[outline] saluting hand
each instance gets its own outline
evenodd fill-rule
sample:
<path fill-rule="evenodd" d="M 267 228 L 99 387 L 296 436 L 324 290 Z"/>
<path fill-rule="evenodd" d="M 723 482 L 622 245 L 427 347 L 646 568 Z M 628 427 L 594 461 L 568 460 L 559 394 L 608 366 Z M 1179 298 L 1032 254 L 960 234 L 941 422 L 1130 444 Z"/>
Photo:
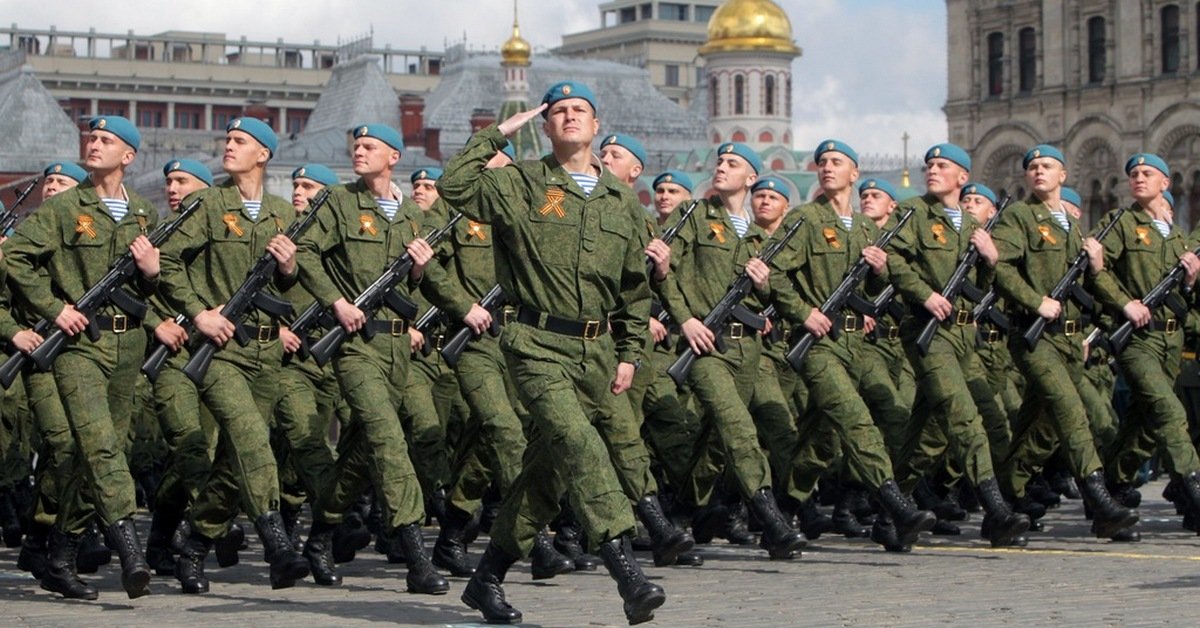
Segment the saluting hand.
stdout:
<path fill-rule="evenodd" d="M 659 238 L 654 238 L 647 246 L 645 250 L 646 255 L 654 262 L 654 279 L 658 281 L 662 281 L 666 279 L 670 269 L 671 248 Z"/>
<path fill-rule="evenodd" d="M 526 124 L 530 121 L 538 117 L 542 112 L 548 108 L 548 104 L 544 103 L 533 109 L 517 113 L 500 123 L 497 128 L 505 137 L 510 137 Z"/>
<path fill-rule="evenodd" d="M 140 235 L 129 245 L 129 250 L 132 255 L 138 269 L 147 279 L 154 279 L 160 274 L 160 259 L 159 250 L 153 246 L 145 235 Z"/>

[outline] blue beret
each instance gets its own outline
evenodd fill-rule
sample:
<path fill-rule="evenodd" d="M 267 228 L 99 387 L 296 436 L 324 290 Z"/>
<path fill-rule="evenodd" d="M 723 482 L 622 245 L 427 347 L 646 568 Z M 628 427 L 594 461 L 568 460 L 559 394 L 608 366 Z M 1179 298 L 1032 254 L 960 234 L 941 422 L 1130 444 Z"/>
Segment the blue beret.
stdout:
<path fill-rule="evenodd" d="M 51 175 L 59 175 L 68 177 L 78 182 L 82 182 L 87 178 L 88 174 L 85 169 L 73 162 L 51 162 L 43 171 L 43 177 Z"/>
<path fill-rule="evenodd" d="M 179 171 L 189 174 L 202 181 L 207 185 L 213 185 L 213 177 L 211 171 L 200 162 L 192 159 L 175 159 L 166 163 L 162 170 L 165 178 L 170 172 Z"/>
<path fill-rule="evenodd" d="M 315 163 L 310 163 L 302 166 L 293 171 L 291 177 L 294 180 L 300 178 L 306 178 L 326 186 L 337 185 L 339 181 L 337 176 L 331 169 L 324 165 Z"/>
<path fill-rule="evenodd" d="M 542 103 L 551 106 L 562 100 L 573 98 L 579 98 L 588 102 L 592 107 L 594 112 L 598 112 L 595 96 L 591 90 L 587 86 L 582 83 L 568 80 L 557 83 L 551 86 L 542 99 Z M 541 113 L 543 118 L 548 117 L 548 108 Z"/>
<path fill-rule="evenodd" d="M 424 180 L 437 181 L 443 175 L 443 171 L 441 168 L 433 167 L 428 167 L 416 171 L 411 175 L 410 180 L 411 183 L 415 183 L 419 180 Z"/>
<path fill-rule="evenodd" d="M 847 144 L 839 140 L 832 139 L 828 139 L 823 141 L 818 145 L 813 154 L 813 159 L 814 163 L 818 162 L 823 154 L 827 152 L 839 152 L 850 158 L 857 166 L 859 162 L 859 158 L 857 152 Z"/>
<path fill-rule="evenodd" d="M 121 116 L 100 116 L 92 118 L 88 123 L 91 130 L 103 130 L 111 133 L 126 143 L 136 152 L 140 148 L 141 133 L 131 121 Z"/>
<path fill-rule="evenodd" d="M 721 145 L 718 149 L 718 155 L 732 154 L 740 157 L 746 161 L 752 168 L 757 175 L 764 168 L 761 159 L 757 153 L 746 144 L 734 142 L 730 142 Z"/>
<path fill-rule="evenodd" d="M 1066 162 L 1063 153 L 1058 149 L 1052 146 L 1045 144 L 1040 144 L 1030 149 L 1024 156 L 1022 163 L 1022 168 L 1028 168 L 1031 161 L 1037 158 L 1043 157 L 1047 157 L 1055 159 L 1065 166 Z"/>
<path fill-rule="evenodd" d="M 985 197 L 995 205 L 998 201 L 996 195 L 989 187 L 981 183 L 969 183 L 961 188 L 960 196 L 975 195 L 979 195 Z"/>
<path fill-rule="evenodd" d="M 1175 199 L 1172 193 L 1168 190 L 1163 192 L 1163 196 L 1173 211 L 1175 207 Z"/>
<path fill-rule="evenodd" d="M 1068 187 L 1063 187 L 1060 192 L 1062 200 L 1070 203 L 1078 207 L 1082 208 L 1083 203 L 1080 195 L 1074 188 Z"/>
<path fill-rule="evenodd" d="M 639 161 L 644 168 L 647 160 L 646 152 L 642 144 L 636 139 L 628 135 L 622 134 L 614 134 L 605 137 L 600 144 L 601 148 L 611 145 L 616 145 L 624 148 L 634 155 Z"/>
<path fill-rule="evenodd" d="M 895 201 L 898 200 L 896 190 L 894 186 L 886 180 L 875 178 L 868 178 L 859 185 L 859 192 L 860 196 L 865 190 L 876 189 L 885 193 Z"/>
<path fill-rule="evenodd" d="M 773 175 L 770 175 L 759 178 L 752 186 L 751 191 L 753 193 L 762 190 L 770 190 L 779 194 L 786 200 L 790 201 L 790 191 L 789 186 L 786 181 L 779 177 Z"/>
<path fill-rule="evenodd" d="M 406 149 L 400 133 L 390 126 L 383 124 L 364 124 L 355 126 L 351 131 L 354 138 L 371 137 L 380 140 L 395 150 L 403 152 Z"/>
<path fill-rule="evenodd" d="M 925 155 L 924 160 L 927 164 L 932 158 L 943 158 L 957 164 L 969 172 L 971 169 L 971 159 L 965 150 L 956 145 L 948 143 L 944 143 L 933 146 L 929 149 Z"/>
<path fill-rule="evenodd" d="M 692 179 L 686 174 L 678 170 L 667 170 L 655 177 L 652 184 L 652 189 L 656 189 L 662 183 L 673 183 L 682 187 L 690 193 L 694 190 L 694 185 Z"/>
<path fill-rule="evenodd" d="M 511 160 L 516 161 L 517 159 L 514 145 L 509 140 L 501 150 L 504 154 L 508 156 Z"/>
<path fill-rule="evenodd" d="M 1129 175 L 1133 168 L 1139 165 L 1145 165 L 1157 169 L 1165 175 L 1169 177 L 1171 173 L 1169 167 L 1163 159 L 1157 155 L 1149 153 L 1136 153 L 1129 159 L 1125 165 L 1125 173 Z"/>
<path fill-rule="evenodd" d="M 249 135 L 264 147 L 267 148 L 272 158 L 278 145 L 278 139 L 275 133 L 268 124 L 258 119 L 249 117 L 240 117 L 231 121 L 226 128 L 227 132 L 236 131 L 241 131 Z"/>

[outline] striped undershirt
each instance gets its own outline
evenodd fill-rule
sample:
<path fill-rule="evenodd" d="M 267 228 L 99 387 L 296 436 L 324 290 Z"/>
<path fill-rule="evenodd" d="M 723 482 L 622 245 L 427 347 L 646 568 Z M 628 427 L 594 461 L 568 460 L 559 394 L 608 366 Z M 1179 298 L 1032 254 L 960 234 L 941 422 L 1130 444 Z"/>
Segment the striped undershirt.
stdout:
<path fill-rule="evenodd" d="M 1050 211 L 1051 217 L 1062 227 L 1064 231 L 1070 232 L 1069 222 L 1065 211 Z"/>
<path fill-rule="evenodd" d="M 569 173 L 570 175 L 584 192 L 586 197 L 589 197 L 599 181 L 599 177 L 584 173 Z"/>
<path fill-rule="evenodd" d="M 117 222 L 122 220 L 128 212 L 128 201 L 122 199 L 108 198 L 102 198 L 101 201 L 103 202 L 112 218 Z"/>
<path fill-rule="evenodd" d="M 746 234 L 749 228 L 749 220 L 745 217 L 729 214 L 729 217 L 739 238 L 745 237 Z"/>
<path fill-rule="evenodd" d="M 956 231 L 961 231 L 962 221 L 962 211 L 959 209 L 945 207 L 944 210 L 952 225 Z"/>
<path fill-rule="evenodd" d="M 1157 219 L 1153 219 L 1152 222 L 1157 231 L 1161 234 L 1164 239 L 1169 236 L 1170 228 L 1170 224 L 1165 221 Z"/>
<path fill-rule="evenodd" d="M 400 206 L 400 201 L 391 199 L 376 198 L 376 201 L 389 221 L 393 220 Z"/>
<path fill-rule="evenodd" d="M 242 199 L 243 204 L 252 220 L 256 221 L 261 210 L 262 200 L 252 200 Z"/>
<path fill-rule="evenodd" d="M 839 218 L 845 230 L 850 231 L 852 227 L 853 221 L 853 216 L 842 216 L 838 215 Z"/>

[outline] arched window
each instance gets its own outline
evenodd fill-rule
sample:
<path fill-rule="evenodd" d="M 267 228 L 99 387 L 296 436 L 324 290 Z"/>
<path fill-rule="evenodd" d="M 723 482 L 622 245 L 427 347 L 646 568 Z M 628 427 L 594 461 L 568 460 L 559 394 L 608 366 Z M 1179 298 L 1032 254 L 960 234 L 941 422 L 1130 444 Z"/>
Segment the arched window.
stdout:
<path fill-rule="evenodd" d="M 764 111 L 765 115 L 775 115 L 776 108 L 775 97 L 776 99 L 775 78 L 772 74 L 765 77 L 765 102 Z"/>
<path fill-rule="evenodd" d="M 762 131 L 758 138 L 758 142 L 766 144 L 770 144 L 774 142 L 774 137 L 770 131 Z"/>
<path fill-rule="evenodd" d="M 719 115 L 719 83 L 717 77 L 712 77 L 710 80 L 709 92 L 710 90 L 710 116 L 715 117 Z"/>
<path fill-rule="evenodd" d="M 745 114 L 745 77 L 741 75 L 737 75 L 734 79 L 734 114 Z"/>
<path fill-rule="evenodd" d="M 1003 33 L 990 33 L 987 38 L 987 57 L 988 95 L 997 96 L 1003 94 L 1003 48 L 1004 38 Z"/>
<path fill-rule="evenodd" d="M 746 142 L 746 136 L 744 132 L 737 130 L 739 131 L 734 131 L 731 137 L 731 141 L 736 142 Z"/>
<path fill-rule="evenodd" d="M 1103 83 L 1106 71 L 1106 27 L 1105 18 L 1101 16 L 1095 16 L 1087 20 L 1088 83 L 1093 84 Z"/>
<path fill-rule="evenodd" d="M 1018 33 L 1018 41 L 1019 55 L 1018 59 L 1019 79 L 1019 91 L 1028 92 L 1034 89 L 1036 81 L 1036 33 L 1033 27 L 1022 28 Z"/>
<path fill-rule="evenodd" d="M 1177 72 L 1180 65 L 1180 13 L 1178 5 L 1166 5 L 1161 11 L 1161 36 L 1162 70 L 1164 74 Z"/>

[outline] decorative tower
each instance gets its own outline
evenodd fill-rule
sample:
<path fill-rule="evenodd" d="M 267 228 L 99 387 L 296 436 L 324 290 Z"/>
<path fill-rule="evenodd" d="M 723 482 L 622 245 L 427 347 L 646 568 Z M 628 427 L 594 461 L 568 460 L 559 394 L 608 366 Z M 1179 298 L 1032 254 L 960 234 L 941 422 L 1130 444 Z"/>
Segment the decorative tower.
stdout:
<path fill-rule="evenodd" d="M 531 45 L 520 36 L 517 12 L 517 0 L 514 0 L 514 17 L 512 35 L 501 47 L 501 65 L 505 73 L 504 87 L 505 99 L 501 107 L 498 120 L 504 120 L 517 113 L 529 109 L 528 98 L 529 91 L 528 72 L 531 62 Z M 535 159 L 541 157 L 542 152 L 539 132 L 532 121 L 519 130 L 510 139 L 518 159 Z"/>
<path fill-rule="evenodd" d="M 708 40 L 698 51 L 705 61 L 708 98 L 709 136 L 713 144 L 729 141 L 743 142 L 760 151 L 770 146 L 792 147 L 792 61 L 803 53 L 793 40 L 790 21 L 783 9 L 770 0 L 729 0 L 714 12 L 708 23 Z"/>

